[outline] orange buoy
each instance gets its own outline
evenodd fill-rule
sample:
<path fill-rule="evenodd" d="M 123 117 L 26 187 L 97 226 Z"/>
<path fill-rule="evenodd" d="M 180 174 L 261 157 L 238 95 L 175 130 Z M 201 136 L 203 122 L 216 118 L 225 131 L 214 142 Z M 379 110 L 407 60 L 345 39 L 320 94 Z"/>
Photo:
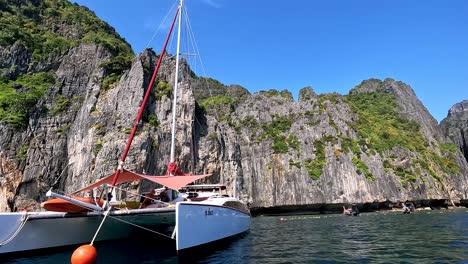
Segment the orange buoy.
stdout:
<path fill-rule="evenodd" d="M 281 217 L 279 220 L 281 221 L 285 221 L 285 218 Z"/>
<path fill-rule="evenodd" d="M 75 250 L 71 257 L 71 264 L 90 264 L 95 263 L 97 256 L 97 251 L 95 247 L 91 245 L 83 245 L 81 246 Z"/>

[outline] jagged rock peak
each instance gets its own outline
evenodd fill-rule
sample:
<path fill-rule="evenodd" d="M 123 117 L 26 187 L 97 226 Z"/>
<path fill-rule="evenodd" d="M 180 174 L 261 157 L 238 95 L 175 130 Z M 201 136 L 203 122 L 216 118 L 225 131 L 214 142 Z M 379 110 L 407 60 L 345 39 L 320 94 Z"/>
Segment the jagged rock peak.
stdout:
<path fill-rule="evenodd" d="M 374 92 L 381 89 L 383 82 L 379 79 L 372 78 L 367 80 L 362 81 L 359 85 L 355 86 L 354 88 L 349 91 L 349 95 L 350 94 L 367 93 Z"/>
<path fill-rule="evenodd" d="M 228 93 L 234 96 L 238 97 L 242 97 L 250 95 L 250 92 L 245 88 L 239 85 L 235 84 L 232 84 L 227 87 L 228 91 Z"/>
<path fill-rule="evenodd" d="M 312 87 L 308 86 L 303 88 L 299 91 L 298 101 L 306 101 L 311 99 L 312 98 L 317 97 L 317 95 L 315 91 L 314 91 Z"/>
<path fill-rule="evenodd" d="M 441 121 L 440 126 L 444 133 L 448 137 L 457 145 L 460 150 L 464 155 L 465 158 L 468 162 L 468 100 L 465 100 L 452 106 L 448 112 L 448 116 Z"/>
<path fill-rule="evenodd" d="M 366 80 L 349 91 L 351 95 L 355 94 L 376 92 L 376 91 L 390 94 L 394 96 L 399 107 L 399 112 L 402 117 L 419 123 L 421 127 L 421 131 L 431 142 L 436 141 L 443 141 L 443 135 L 438 126 L 437 122 L 420 100 L 419 100 L 414 91 L 410 86 L 400 81 L 396 81 L 390 78 L 387 78 L 383 81 L 376 79 L 372 79 Z"/>
<path fill-rule="evenodd" d="M 260 91 L 255 94 L 264 95 L 268 97 L 280 96 L 284 98 L 288 99 L 292 101 L 294 100 L 291 92 L 285 89 L 281 91 L 279 91 L 275 89 L 269 89 L 271 90 L 264 91 Z"/>
<path fill-rule="evenodd" d="M 408 93 L 411 95 L 416 96 L 412 88 L 408 85 L 400 81 L 396 81 L 391 78 L 387 78 L 383 81 L 379 79 L 372 78 L 367 80 L 362 81 L 359 85 L 350 90 L 350 94 L 368 93 L 372 92 L 379 91 L 396 95 L 403 93 Z"/>
<path fill-rule="evenodd" d="M 142 58 L 150 57 L 153 58 L 151 57 L 155 57 L 157 56 L 156 52 L 152 49 L 150 48 L 148 48 L 144 50 L 139 56 Z"/>
<path fill-rule="evenodd" d="M 455 115 L 462 114 L 468 112 L 468 100 L 465 100 L 452 106 L 448 112 L 448 115 L 449 117 Z"/>

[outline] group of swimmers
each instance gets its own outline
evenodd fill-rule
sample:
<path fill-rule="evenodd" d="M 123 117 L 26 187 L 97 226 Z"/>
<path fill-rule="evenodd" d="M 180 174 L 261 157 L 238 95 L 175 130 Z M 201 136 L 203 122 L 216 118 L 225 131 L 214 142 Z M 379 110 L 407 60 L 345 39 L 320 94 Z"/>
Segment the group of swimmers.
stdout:
<path fill-rule="evenodd" d="M 345 208 L 347 207 L 343 206 L 343 214 L 347 216 L 358 216 L 360 213 L 356 204 L 352 204 L 351 207 L 352 208 Z"/>
<path fill-rule="evenodd" d="M 356 204 L 352 204 L 350 208 L 345 208 L 347 207 L 343 206 L 343 214 L 347 216 L 356 216 L 360 214 L 360 213 Z M 408 214 L 414 212 L 415 210 L 415 206 L 412 202 L 408 201 L 401 203 L 402 207 L 402 211 L 404 214 Z"/>

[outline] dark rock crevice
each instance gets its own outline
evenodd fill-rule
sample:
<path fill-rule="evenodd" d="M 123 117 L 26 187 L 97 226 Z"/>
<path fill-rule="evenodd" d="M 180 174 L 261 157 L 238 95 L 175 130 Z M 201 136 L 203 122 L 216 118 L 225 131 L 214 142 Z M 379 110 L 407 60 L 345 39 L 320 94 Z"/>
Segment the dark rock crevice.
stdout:
<path fill-rule="evenodd" d="M 463 129 L 460 128 L 460 132 L 462 140 L 462 146 L 460 148 L 467 162 L 468 162 L 468 140 L 465 136 Z"/>

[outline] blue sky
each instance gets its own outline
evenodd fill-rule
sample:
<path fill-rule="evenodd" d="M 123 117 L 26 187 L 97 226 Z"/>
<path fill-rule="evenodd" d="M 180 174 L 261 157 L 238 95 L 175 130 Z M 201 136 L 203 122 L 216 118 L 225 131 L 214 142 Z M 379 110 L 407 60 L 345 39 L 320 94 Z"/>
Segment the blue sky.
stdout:
<path fill-rule="evenodd" d="M 423 103 L 439 122 L 443 119 L 452 105 L 468 98 L 468 0 L 437 1 L 433 0 L 329 0 L 325 1 L 303 0 L 277 1 L 268 0 L 185 0 L 193 29 L 204 65 L 205 73 L 195 71 L 199 75 L 205 75 L 226 84 L 239 84 L 253 92 L 271 89 L 289 89 L 297 99 L 298 90 L 309 85 L 318 93 L 337 92 L 344 95 L 363 80 L 371 78 L 392 78 L 409 84 Z M 80 4 L 88 7 L 109 24 L 130 43 L 136 53 L 140 53 L 151 39 L 170 7 L 174 4 L 175 0 L 115 0 L 111 1 L 75 0 Z M 149 45 L 159 52 L 165 30 Z"/>

